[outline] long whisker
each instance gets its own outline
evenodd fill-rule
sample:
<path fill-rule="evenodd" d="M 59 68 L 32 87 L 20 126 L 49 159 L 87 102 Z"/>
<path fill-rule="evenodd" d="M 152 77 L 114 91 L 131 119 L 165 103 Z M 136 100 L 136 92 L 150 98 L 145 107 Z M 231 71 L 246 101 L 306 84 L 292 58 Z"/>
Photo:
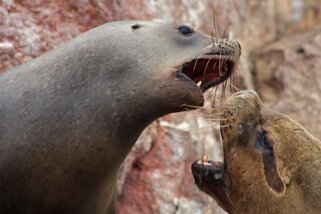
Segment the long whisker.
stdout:
<path fill-rule="evenodd" d="M 229 27 L 227 26 L 224 31 L 223 34 L 223 38 L 228 38 L 229 32 Z"/>
<path fill-rule="evenodd" d="M 233 87 L 234 90 L 235 88 L 236 92 L 241 91 L 241 89 L 237 87 L 232 83 L 229 84 Z"/>
<path fill-rule="evenodd" d="M 222 85 L 222 99 L 225 99 L 225 94 L 227 82 L 225 81 Z"/>
<path fill-rule="evenodd" d="M 212 88 L 211 89 L 211 90 L 209 94 L 207 96 L 205 100 L 206 102 L 212 94 L 215 87 L 214 87 Z"/>
<path fill-rule="evenodd" d="M 214 64 L 212 69 L 214 70 L 216 65 L 217 65 L 218 60 L 216 60 Z"/>
<path fill-rule="evenodd" d="M 229 88 L 230 92 L 233 92 L 232 82 L 232 78 L 231 75 L 228 79 L 229 83 Z"/>
<path fill-rule="evenodd" d="M 212 32 L 211 33 L 211 39 L 214 47 L 215 44 L 214 39 Z M 215 30 L 215 29 L 214 28 L 214 30 Z"/>
<path fill-rule="evenodd" d="M 204 116 L 203 117 L 209 118 L 213 117 L 214 119 L 214 116 L 220 116 L 224 113 L 220 114 L 208 114 L 197 112 L 194 113 L 200 116 Z"/>
<path fill-rule="evenodd" d="M 220 38 L 223 38 L 222 35 L 221 31 L 218 25 L 217 24 L 217 28 Z"/>
<path fill-rule="evenodd" d="M 232 124 L 227 124 L 225 125 L 219 127 L 221 128 L 226 128 L 230 126 Z"/>
<path fill-rule="evenodd" d="M 217 32 L 217 27 L 216 20 L 214 14 L 212 14 L 213 18 L 213 23 L 214 31 Z"/>
<path fill-rule="evenodd" d="M 199 59 L 199 57 L 197 57 L 195 63 L 193 67 L 192 75 L 190 76 L 193 76 L 195 72 L 196 66 Z"/>
<path fill-rule="evenodd" d="M 220 76 L 223 75 L 221 69 L 222 66 L 224 62 L 223 62 L 221 53 L 220 52 L 219 58 L 218 62 L 219 60 L 219 74 Z"/>
<path fill-rule="evenodd" d="M 212 106 L 214 109 L 216 99 L 217 91 L 218 87 L 216 85 L 215 90 L 215 92 Z"/>
<path fill-rule="evenodd" d="M 223 119 L 217 118 L 197 118 L 198 120 L 211 121 L 220 121 L 218 122 L 222 121 L 226 121 L 229 119 L 221 118 Z"/>
<path fill-rule="evenodd" d="M 200 106 L 185 104 L 183 104 L 179 107 L 185 108 L 187 110 L 191 110 L 188 108 L 197 109 L 206 109 L 202 106 Z"/>
<path fill-rule="evenodd" d="M 209 58 L 208 60 L 204 70 L 203 75 L 205 76 L 208 64 L 209 64 L 210 60 Z"/>

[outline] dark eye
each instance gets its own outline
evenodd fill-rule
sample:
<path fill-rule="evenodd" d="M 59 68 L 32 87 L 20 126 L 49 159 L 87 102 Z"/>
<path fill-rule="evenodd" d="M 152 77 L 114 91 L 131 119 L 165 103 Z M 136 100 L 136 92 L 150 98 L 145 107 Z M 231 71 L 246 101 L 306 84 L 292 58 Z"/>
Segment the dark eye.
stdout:
<path fill-rule="evenodd" d="M 177 28 L 180 33 L 185 36 L 189 36 L 193 34 L 194 32 L 194 30 L 190 27 L 186 25 L 182 25 Z"/>
<path fill-rule="evenodd" d="M 256 141 L 256 147 L 261 150 L 261 151 L 265 153 L 268 152 L 268 154 L 271 150 L 272 152 L 273 146 L 272 148 L 272 143 L 269 139 L 268 137 L 268 133 L 265 131 L 263 131 L 259 133 Z"/>
<path fill-rule="evenodd" d="M 261 133 L 261 146 L 265 149 L 270 149 L 272 146 L 270 140 L 269 142 L 267 131 L 266 133 L 265 131 Z"/>
<path fill-rule="evenodd" d="M 267 136 L 267 133 L 266 132 L 262 134 L 262 138 L 261 143 L 264 148 L 270 148 L 271 145 L 270 144 L 269 140 Z"/>

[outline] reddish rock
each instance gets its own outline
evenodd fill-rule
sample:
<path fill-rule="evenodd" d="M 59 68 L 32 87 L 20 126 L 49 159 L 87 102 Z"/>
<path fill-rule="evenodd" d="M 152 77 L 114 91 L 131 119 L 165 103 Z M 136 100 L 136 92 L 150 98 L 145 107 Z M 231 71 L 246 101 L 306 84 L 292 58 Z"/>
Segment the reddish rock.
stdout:
<path fill-rule="evenodd" d="M 255 65 L 257 89 L 264 101 L 268 103 L 273 109 L 283 112 L 290 116 L 308 129 L 312 134 L 321 139 L 320 127 L 321 119 L 321 77 L 320 73 L 321 63 L 321 26 L 307 32 L 282 38 L 282 39 L 267 46 L 260 50 L 253 53 L 253 58 Z"/>
<path fill-rule="evenodd" d="M 317 132 L 315 124 L 319 121 L 318 93 L 320 88 L 320 83 L 317 71 L 319 66 L 319 36 L 302 36 L 303 40 L 297 40 L 293 47 L 284 40 L 258 52 L 259 48 L 290 32 L 297 32 L 312 28 L 321 21 L 320 5 L 321 0 L 289 0 L 281 1 L 275 0 L 265 1 L 229 0 L 225 1 L 215 0 L 194 1 L 184 0 L 143 1 L 139 0 L 81 0 L 57 1 L 35 0 L 7 0 L 0 2 L 0 72 L 38 56 L 84 31 L 108 21 L 128 19 L 150 19 L 157 18 L 179 23 L 187 22 L 207 33 L 217 36 L 228 28 L 231 34 L 239 40 L 242 46 L 242 55 L 239 69 L 240 79 L 239 87 L 252 89 L 256 85 L 265 99 L 273 104 L 275 108 L 292 114 L 305 113 L 296 118 L 313 132 Z M 118 182 L 118 199 L 117 206 L 120 213 L 223 213 L 212 199 L 198 190 L 194 183 L 190 170 L 190 164 L 207 152 L 212 160 L 222 159 L 222 154 L 218 127 L 213 125 L 210 107 L 214 101 L 212 97 L 206 100 L 208 108 L 188 113 L 172 114 L 151 125 L 138 140 L 120 171 Z M 252 78 L 252 60 L 254 60 L 258 78 Z M 257 54 L 251 59 L 249 54 L 254 50 Z M 216 98 L 216 106 L 221 105 L 220 98 Z M 311 118 L 317 122 L 310 128 Z M 220 28 L 214 26 L 214 20 Z"/>

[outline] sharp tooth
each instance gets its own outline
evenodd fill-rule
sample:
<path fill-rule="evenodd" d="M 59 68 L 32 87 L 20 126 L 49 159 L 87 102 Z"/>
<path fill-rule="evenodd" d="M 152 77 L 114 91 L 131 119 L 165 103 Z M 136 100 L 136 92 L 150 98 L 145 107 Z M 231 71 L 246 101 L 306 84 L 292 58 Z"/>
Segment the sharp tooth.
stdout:
<path fill-rule="evenodd" d="M 208 156 L 209 155 L 205 154 L 202 159 L 202 164 L 205 165 L 203 164 L 208 162 Z"/>
<path fill-rule="evenodd" d="M 198 87 L 200 87 L 202 83 L 202 81 L 199 81 L 197 84 Z"/>

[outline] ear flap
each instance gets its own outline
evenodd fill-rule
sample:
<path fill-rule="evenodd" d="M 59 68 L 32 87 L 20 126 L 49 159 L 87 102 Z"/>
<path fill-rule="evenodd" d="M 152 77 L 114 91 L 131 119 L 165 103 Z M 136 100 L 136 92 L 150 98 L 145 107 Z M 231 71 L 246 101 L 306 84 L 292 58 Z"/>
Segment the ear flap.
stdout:
<path fill-rule="evenodd" d="M 264 168 L 264 172 L 267 183 L 271 188 L 273 190 L 278 194 L 283 192 L 284 188 L 284 184 L 279 175 L 277 172 L 273 148 L 273 143 L 274 142 L 269 139 L 268 134 L 265 130 L 263 130 L 257 133 L 257 134 L 255 146 L 257 149 L 261 151 L 263 162 Z"/>
<path fill-rule="evenodd" d="M 284 189 L 284 184 L 276 170 L 276 165 L 274 156 L 273 147 L 272 147 L 270 153 L 262 153 L 264 169 L 265 177 L 268 184 L 276 193 L 282 193 Z"/>

